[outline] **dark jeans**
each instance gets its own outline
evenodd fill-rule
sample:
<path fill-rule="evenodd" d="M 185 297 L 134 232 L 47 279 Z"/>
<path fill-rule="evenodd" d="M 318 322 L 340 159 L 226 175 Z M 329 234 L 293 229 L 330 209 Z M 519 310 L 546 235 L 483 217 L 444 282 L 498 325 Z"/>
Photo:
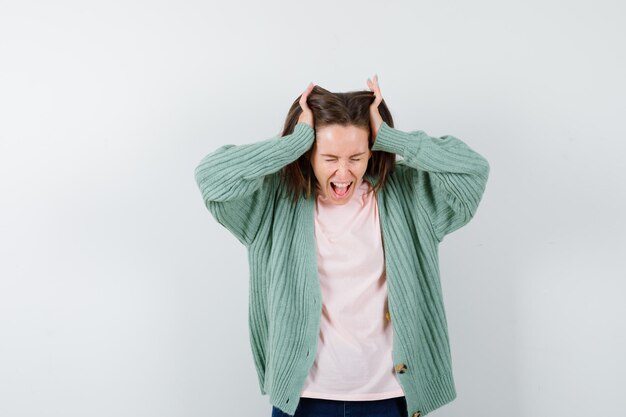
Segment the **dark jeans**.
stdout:
<path fill-rule="evenodd" d="M 297 408 L 294 417 L 407 417 L 407 406 L 405 396 L 378 400 L 352 401 L 335 400 L 301 397 Z M 273 405 L 272 412 L 272 417 L 287 417 L 290 416 Z"/>

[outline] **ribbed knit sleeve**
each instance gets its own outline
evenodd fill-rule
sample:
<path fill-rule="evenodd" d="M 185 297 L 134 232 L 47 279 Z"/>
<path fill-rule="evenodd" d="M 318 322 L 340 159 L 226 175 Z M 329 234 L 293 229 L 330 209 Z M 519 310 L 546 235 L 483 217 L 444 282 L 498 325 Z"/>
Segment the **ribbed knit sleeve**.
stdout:
<path fill-rule="evenodd" d="M 377 150 L 395 153 L 402 156 L 405 165 L 414 168 L 412 175 L 417 203 L 423 206 L 430 218 L 435 236 L 439 242 L 448 234 L 467 224 L 474 215 L 484 192 L 489 174 L 490 167 L 487 160 L 461 140 L 453 136 L 432 137 L 420 130 L 407 133 L 391 127 L 384 121 L 378 131 L 372 150 Z"/>
<path fill-rule="evenodd" d="M 266 177 L 277 172 L 287 165 L 296 160 L 312 146 L 314 139 L 314 129 L 306 123 L 298 123 L 291 134 L 281 137 L 276 137 L 253 143 L 235 146 L 231 144 L 224 145 L 204 157 L 195 168 L 195 179 L 201 193 L 205 205 L 219 223 L 225 227 L 245 245 L 250 246 L 254 240 L 265 213 L 272 191 L 272 182 Z"/>

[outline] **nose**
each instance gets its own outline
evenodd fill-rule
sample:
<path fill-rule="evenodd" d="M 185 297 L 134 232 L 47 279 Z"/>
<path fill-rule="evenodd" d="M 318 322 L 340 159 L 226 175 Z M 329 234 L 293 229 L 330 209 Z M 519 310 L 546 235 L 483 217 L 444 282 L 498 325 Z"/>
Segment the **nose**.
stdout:
<path fill-rule="evenodd" d="M 345 162 L 341 162 L 339 165 L 339 167 L 337 169 L 337 176 L 341 178 L 345 178 L 349 176 L 350 172 L 350 167 Z"/>

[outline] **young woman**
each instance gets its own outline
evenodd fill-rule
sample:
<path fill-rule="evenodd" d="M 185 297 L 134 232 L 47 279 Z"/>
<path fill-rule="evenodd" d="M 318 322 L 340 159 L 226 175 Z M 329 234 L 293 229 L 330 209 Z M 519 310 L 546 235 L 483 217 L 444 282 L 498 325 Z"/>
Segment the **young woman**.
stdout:
<path fill-rule="evenodd" d="M 490 167 L 486 159 L 455 136 L 430 137 L 423 131 L 404 132 L 394 128 L 392 118 L 381 94 L 377 76 L 367 80 L 369 91 L 333 93 L 311 84 L 292 105 L 281 136 L 245 145 L 225 145 L 204 157 L 195 169 L 195 178 L 209 212 L 247 248 L 250 270 L 250 297 L 249 314 L 250 340 L 261 393 L 270 397 L 272 416 L 319 417 L 339 415 L 421 417 L 456 398 L 444 305 L 439 278 L 438 246 L 445 236 L 466 224 L 474 216 L 485 189 Z"/>

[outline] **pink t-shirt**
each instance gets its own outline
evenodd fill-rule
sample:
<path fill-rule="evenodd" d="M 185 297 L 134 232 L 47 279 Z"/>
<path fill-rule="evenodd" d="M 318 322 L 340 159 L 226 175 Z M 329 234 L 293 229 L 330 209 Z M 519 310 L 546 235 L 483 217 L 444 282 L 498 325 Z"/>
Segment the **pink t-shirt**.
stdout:
<path fill-rule="evenodd" d="M 404 392 L 398 381 L 392 358 L 392 326 L 387 315 L 387 291 L 385 265 L 377 202 L 374 193 L 367 193 L 371 186 L 368 182 L 362 179 L 350 201 L 343 205 L 333 205 L 319 195 L 316 202 L 315 215 L 315 231 L 318 253 L 318 267 L 322 296 L 322 313 L 316 358 L 306 379 L 301 396 L 306 397 L 339 400 L 375 400 L 403 396 Z"/>

